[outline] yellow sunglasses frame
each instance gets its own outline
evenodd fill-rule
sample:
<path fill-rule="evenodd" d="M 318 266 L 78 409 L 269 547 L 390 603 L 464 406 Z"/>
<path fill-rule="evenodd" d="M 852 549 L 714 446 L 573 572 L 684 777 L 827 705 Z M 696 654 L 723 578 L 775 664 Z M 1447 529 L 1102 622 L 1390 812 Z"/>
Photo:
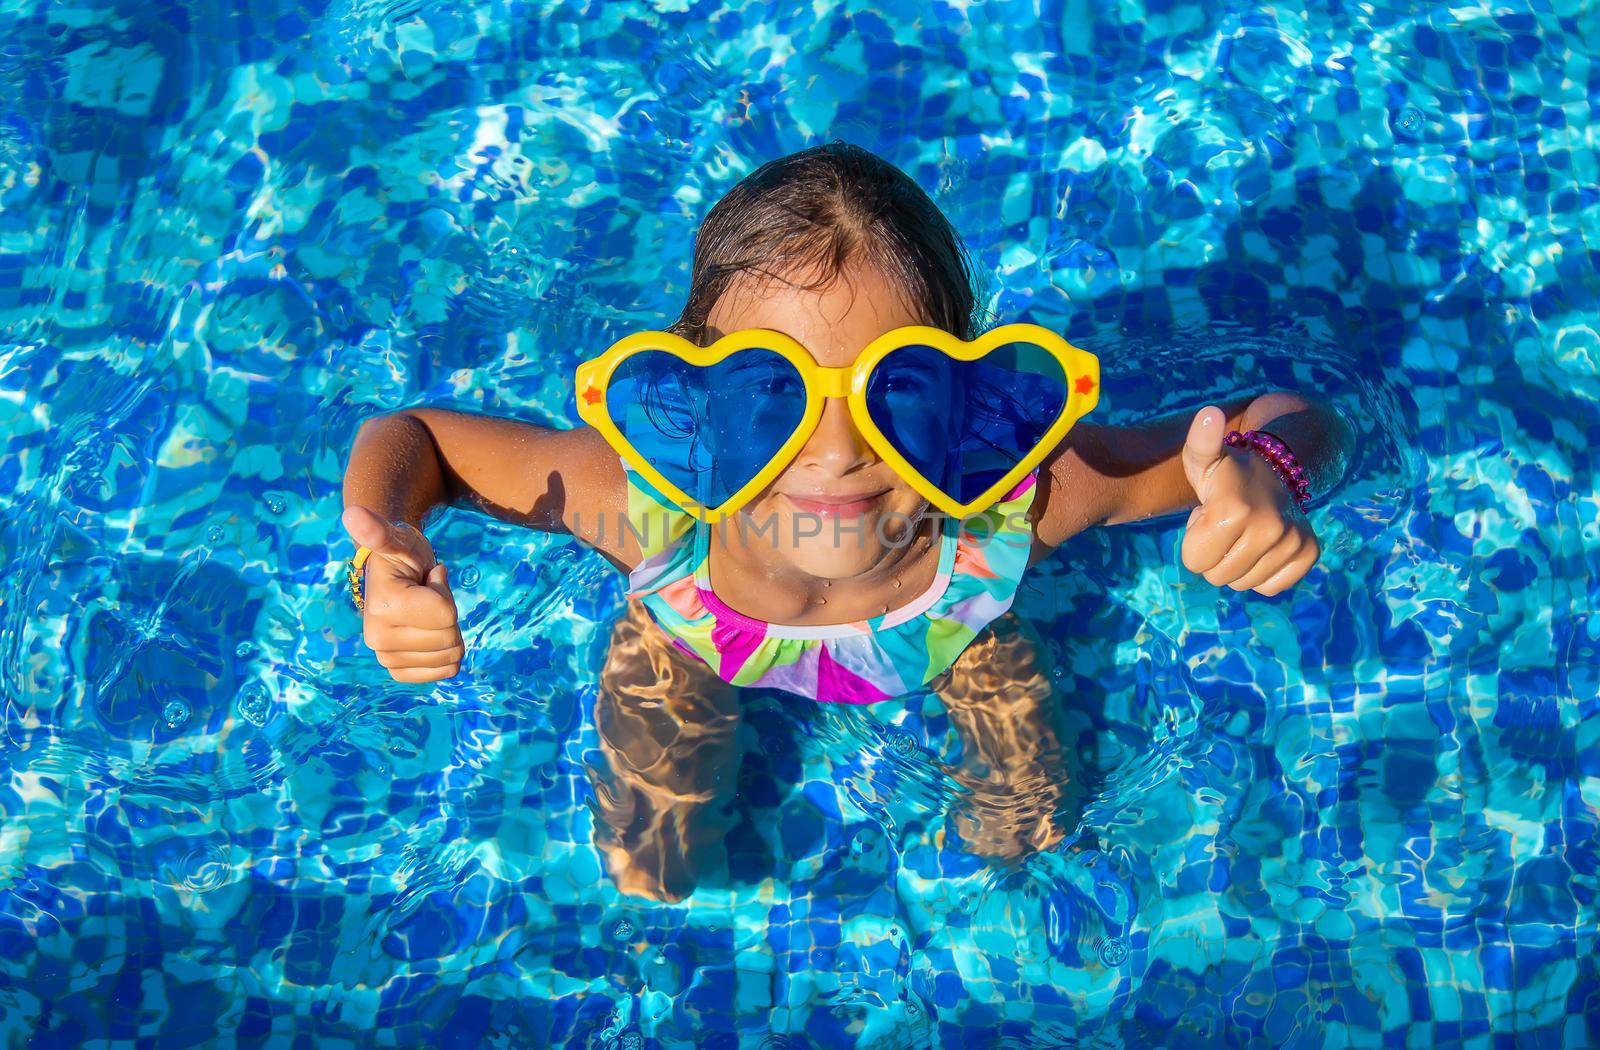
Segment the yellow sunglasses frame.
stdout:
<path fill-rule="evenodd" d="M 777 331 L 751 328 L 730 333 L 703 348 L 678 335 L 661 331 L 636 332 L 619 340 L 599 356 L 579 364 L 575 376 L 579 418 L 597 429 L 616 452 L 655 488 L 696 519 L 713 524 L 736 512 L 779 476 L 803 448 L 819 424 L 826 398 L 844 397 L 856 427 L 873 451 L 930 504 L 959 519 L 983 512 L 1015 486 L 1056 447 L 1075 423 L 1099 404 L 1100 375 L 1098 357 L 1071 344 L 1051 330 L 1024 322 L 995 327 L 972 341 L 964 341 L 941 329 L 918 325 L 900 327 L 875 338 L 849 366 L 821 366 L 799 342 Z M 1038 442 L 1014 467 L 971 502 L 959 503 L 921 475 L 889 441 L 872 420 L 867 407 L 867 386 L 874 368 L 893 351 L 912 345 L 932 345 L 956 361 L 975 361 L 998 347 L 1019 342 L 1039 346 L 1059 362 L 1068 381 L 1068 395 L 1059 415 Z M 605 399 L 610 380 L 620 365 L 635 354 L 664 351 L 696 367 L 711 367 L 734 353 L 749 349 L 771 350 L 791 362 L 803 381 L 806 400 L 799 425 L 761 470 L 719 506 L 705 507 L 671 482 L 637 451 L 612 421 Z"/>

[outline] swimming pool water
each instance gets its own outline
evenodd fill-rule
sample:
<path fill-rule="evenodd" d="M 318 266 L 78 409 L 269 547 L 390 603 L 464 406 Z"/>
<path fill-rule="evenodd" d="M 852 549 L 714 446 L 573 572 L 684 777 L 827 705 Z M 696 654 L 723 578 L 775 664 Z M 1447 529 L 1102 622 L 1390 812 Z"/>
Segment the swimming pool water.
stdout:
<path fill-rule="evenodd" d="M 0 521 L 0 1035 L 20 1046 L 1480 1046 L 1600 1044 L 1600 966 L 1594 958 L 1600 861 L 1600 512 L 1593 450 L 1600 441 L 1600 178 L 1594 126 L 1600 8 L 1570 1 L 1489 5 L 983 4 L 440 3 L 414 0 L 251 3 L 0 1 Z M 1059 845 L 1003 862 L 965 848 L 977 801 L 952 777 L 963 747 L 938 699 L 923 694 L 861 710 L 749 695 L 738 732 L 737 795 L 718 827 L 727 862 L 678 905 L 618 894 L 595 849 L 596 680 L 621 587 L 601 560 L 570 543 L 452 510 L 429 533 L 452 572 L 469 654 L 463 674 L 433 686 L 396 685 L 365 648 L 343 588 L 340 476 L 355 427 L 369 415 L 425 401 L 570 426 L 570 368 L 626 331 L 677 315 L 697 218 L 742 175 L 770 157 L 837 136 L 881 152 L 932 191 L 974 250 L 994 317 L 1052 324 L 1102 359 L 1102 420 L 1119 421 L 1273 386 L 1319 393 L 1347 411 L 1361 438 L 1346 484 L 1311 512 L 1325 555 L 1305 581 L 1273 599 L 1211 586 L 1180 565 L 1181 516 L 1078 535 L 1024 587 L 1018 606 L 1049 642 L 1066 774 L 1012 801 L 1015 811 L 1054 810 L 1069 832 Z"/>

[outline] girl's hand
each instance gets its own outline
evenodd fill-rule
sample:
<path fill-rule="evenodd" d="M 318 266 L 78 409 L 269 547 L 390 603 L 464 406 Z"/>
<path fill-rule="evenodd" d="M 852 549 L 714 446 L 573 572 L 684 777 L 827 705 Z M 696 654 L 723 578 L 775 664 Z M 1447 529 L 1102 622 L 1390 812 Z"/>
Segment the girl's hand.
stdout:
<path fill-rule="evenodd" d="M 1236 449 L 1222 443 L 1228 418 L 1215 406 L 1206 406 L 1193 417 L 1182 454 L 1183 467 L 1200 503 L 1191 513 L 1181 549 L 1183 565 L 1215 585 L 1275 595 L 1301 579 L 1320 556 L 1320 544 L 1289 489 L 1261 456 L 1248 449 Z"/>
<path fill-rule="evenodd" d="M 418 530 L 405 522 L 391 522 L 365 507 L 353 505 L 345 509 L 341 521 L 352 539 L 373 551 L 364 564 L 365 584 L 363 619 L 365 642 L 396 681 L 410 683 L 429 682 L 448 678 L 458 673 L 464 652 L 455 603 L 447 581 L 447 568 L 436 560 L 430 544 Z"/>

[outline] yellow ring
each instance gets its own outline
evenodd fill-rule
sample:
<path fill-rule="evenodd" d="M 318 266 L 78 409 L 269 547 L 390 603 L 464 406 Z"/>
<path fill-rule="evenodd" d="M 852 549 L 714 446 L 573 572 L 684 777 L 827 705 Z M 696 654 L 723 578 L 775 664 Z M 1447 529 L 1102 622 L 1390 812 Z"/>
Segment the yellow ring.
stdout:
<path fill-rule="evenodd" d="M 364 581 L 362 571 L 366 562 L 372 551 L 367 546 L 360 546 L 356 553 L 348 563 L 348 576 L 353 604 L 359 610 L 364 610 Z"/>

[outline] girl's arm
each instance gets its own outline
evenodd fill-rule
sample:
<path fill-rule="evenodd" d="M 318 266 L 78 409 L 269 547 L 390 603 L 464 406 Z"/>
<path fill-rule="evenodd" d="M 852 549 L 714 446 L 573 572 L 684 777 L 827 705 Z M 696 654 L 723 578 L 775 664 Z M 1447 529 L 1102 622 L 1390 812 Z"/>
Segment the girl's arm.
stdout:
<path fill-rule="evenodd" d="M 407 409 L 370 419 L 359 426 L 345 471 L 343 525 L 353 541 L 371 550 L 362 570 L 362 639 L 397 682 L 428 683 L 459 674 L 465 650 L 447 568 L 438 561 L 420 526 L 438 505 L 467 504 L 500 519 L 539 529 L 571 531 L 586 539 L 625 496 L 620 464 L 590 428 L 555 430 L 507 419 L 439 409 Z M 631 563 L 618 538 L 632 532 L 616 529 L 608 546 L 603 537 L 592 543 L 621 569 Z"/>
<path fill-rule="evenodd" d="M 1197 408 L 1174 412 L 1133 426 L 1116 427 L 1076 424 L 1040 472 L 1042 508 L 1034 531 L 1040 548 L 1048 551 L 1089 526 L 1136 522 L 1192 508 L 1199 504 L 1182 463 L 1182 450 Z M 1214 403 L 1228 416 L 1225 430 L 1267 429 L 1284 440 L 1305 469 L 1314 498 L 1332 488 L 1342 477 L 1355 442 L 1350 426 L 1333 407 L 1289 392 L 1272 392 Z"/>
<path fill-rule="evenodd" d="M 414 408 L 369 419 L 358 429 L 344 477 L 345 506 L 362 505 L 391 520 L 403 520 L 420 530 L 424 520 L 437 506 L 466 505 L 498 519 L 540 530 L 570 532 L 596 548 L 621 569 L 638 560 L 638 541 L 620 524 L 626 509 L 625 477 L 617 455 L 590 426 L 561 431 L 507 418 L 435 408 Z"/>

